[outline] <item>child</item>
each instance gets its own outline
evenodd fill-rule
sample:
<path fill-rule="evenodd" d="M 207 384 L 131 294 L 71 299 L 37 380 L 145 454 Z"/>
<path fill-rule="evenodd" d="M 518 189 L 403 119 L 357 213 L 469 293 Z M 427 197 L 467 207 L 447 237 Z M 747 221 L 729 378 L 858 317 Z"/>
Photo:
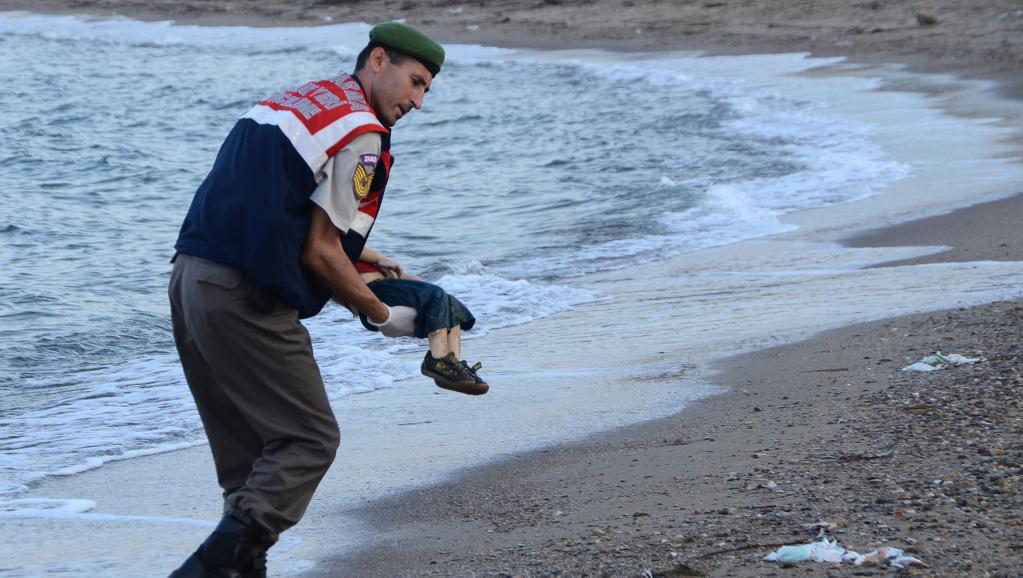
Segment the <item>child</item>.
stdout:
<path fill-rule="evenodd" d="M 462 303 L 439 286 L 423 281 L 419 277 L 407 274 L 398 263 L 367 246 L 362 252 L 356 267 L 372 292 L 384 303 L 391 307 L 398 306 L 410 307 L 416 311 L 414 336 L 428 339 L 429 347 L 421 367 L 421 372 L 434 380 L 439 387 L 472 395 L 486 394 L 490 386 L 476 373 L 482 367 L 479 362 L 470 367 L 467 362 L 461 360 L 461 331 L 471 329 L 475 322 L 474 316 Z M 378 331 L 363 314 L 359 316 L 362 323 L 370 331 Z"/>

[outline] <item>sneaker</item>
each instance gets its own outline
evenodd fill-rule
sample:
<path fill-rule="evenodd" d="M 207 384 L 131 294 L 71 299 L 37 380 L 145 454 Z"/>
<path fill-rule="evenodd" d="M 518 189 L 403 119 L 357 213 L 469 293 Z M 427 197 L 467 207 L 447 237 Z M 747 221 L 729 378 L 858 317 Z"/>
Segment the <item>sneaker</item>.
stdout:
<path fill-rule="evenodd" d="M 475 373 L 471 372 L 468 366 L 456 358 L 453 354 L 449 353 L 446 357 L 439 359 L 434 358 L 428 350 L 421 366 L 421 373 L 434 379 L 435 383 L 442 388 L 471 395 L 478 395 L 485 394 L 490 387 L 484 382 L 478 381 Z"/>
<path fill-rule="evenodd" d="M 464 369 L 472 375 L 477 385 L 478 386 L 483 388 L 485 392 L 489 387 L 485 380 L 478 375 L 478 370 L 482 368 L 482 364 L 478 361 L 470 367 L 466 361 L 462 360 L 461 363 Z"/>

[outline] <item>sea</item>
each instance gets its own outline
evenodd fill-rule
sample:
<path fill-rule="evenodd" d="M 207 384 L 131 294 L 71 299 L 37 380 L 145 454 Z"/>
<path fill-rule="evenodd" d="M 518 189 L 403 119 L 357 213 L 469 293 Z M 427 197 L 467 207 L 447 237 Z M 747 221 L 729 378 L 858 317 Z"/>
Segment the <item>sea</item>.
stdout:
<path fill-rule="evenodd" d="M 794 339 L 843 323 L 994 300 L 1023 293 L 1019 266 L 994 263 L 864 270 L 865 265 L 941 249 L 849 249 L 837 242 L 838 234 L 1016 193 L 1020 171 L 1008 118 L 948 112 L 980 90 L 945 78 L 923 80 L 898 69 L 865 69 L 803 54 L 708 58 L 694 53 L 515 50 L 474 45 L 447 45 L 448 60 L 420 109 L 400 121 L 393 131 L 394 170 L 371 245 L 461 298 L 479 319 L 463 346 L 469 358 L 480 353 L 493 393 L 472 402 L 473 420 L 454 419 L 466 411 L 417 374 L 424 343 L 367 332 L 345 309 L 332 305 L 307 323 L 332 403 L 355 433 L 355 458 L 378 459 L 370 474 L 346 465 L 350 492 L 362 500 L 447 477 L 460 468 L 669 413 L 716 390 L 704 369 L 717 356 Z M 197 514 L 149 505 L 144 513 L 112 506 L 104 514 L 100 496 L 47 493 L 117 465 L 128 470 L 164 454 L 205 455 L 205 437 L 180 369 L 171 336 L 166 290 L 175 238 L 189 203 L 233 123 L 257 101 L 276 91 L 351 70 L 370 25 L 358 23 L 295 28 L 205 27 L 113 17 L 51 16 L 9 11 L 0 17 L 0 245 L 0 553 L 0 576 L 166 575 L 179 551 L 156 568 L 131 565 L 144 548 L 91 557 L 65 535 L 75 523 L 112 524 L 125 533 L 139 520 L 164 522 L 200 537 L 215 519 L 217 491 L 208 478 L 194 484 L 213 505 Z M 304 537 L 299 526 L 277 574 L 297 574 L 316 566 L 309 547 L 331 512 L 317 510 Z M 60 546 L 46 555 L 24 551 L 26 527 L 41 534 Z M 381 458 L 384 440 L 400 438 L 410 448 Z M 418 454 L 417 436 L 429 440 L 437 454 Z M 485 430 L 501 440 L 466 442 Z M 972 153 L 942 161 L 958 145 Z M 331 504 L 346 502 L 339 482 Z M 970 165 L 949 177 L 958 160 Z"/>

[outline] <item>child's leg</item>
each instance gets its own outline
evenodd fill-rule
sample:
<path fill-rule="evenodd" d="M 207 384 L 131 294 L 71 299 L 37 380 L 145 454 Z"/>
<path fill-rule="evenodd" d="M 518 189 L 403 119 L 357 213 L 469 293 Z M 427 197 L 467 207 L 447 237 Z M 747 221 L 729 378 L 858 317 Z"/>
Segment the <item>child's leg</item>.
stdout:
<path fill-rule="evenodd" d="M 431 355 L 436 359 L 446 357 L 449 353 L 453 353 L 456 359 L 461 359 L 460 351 L 461 337 L 461 329 L 458 325 L 451 329 L 439 329 L 429 334 L 428 337 Z"/>
<path fill-rule="evenodd" d="M 447 341 L 448 351 L 454 354 L 457 359 L 461 359 L 461 327 L 456 325 L 448 331 Z"/>
<path fill-rule="evenodd" d="M 449 345 L 451 332 L 447 328 L 442 328 L 434 331 L 427 336 L 429 343 L 431 356 L 435 359 L 441 359 L 445 357 L 452 351 Z M 456 352 L 456 357 L 459 355 Z"/>

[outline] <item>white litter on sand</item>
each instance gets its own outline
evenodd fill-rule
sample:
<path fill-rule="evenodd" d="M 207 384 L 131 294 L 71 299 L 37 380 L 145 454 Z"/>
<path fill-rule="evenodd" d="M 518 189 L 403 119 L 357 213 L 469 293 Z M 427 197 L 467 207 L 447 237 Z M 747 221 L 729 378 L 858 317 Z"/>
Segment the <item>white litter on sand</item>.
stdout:
<path fill-rule="evenodd" d="M 913 564 L 924 565 L 919 559 L 906 555 L 902 549 L 891 547 L 881 547 L 863 555 L 840 546 L 836 540 L 829 540 L 821 534 L 819 540 L 807 544 L 784 546 L 764 557 L 764 561 L 773 561 L 789 564 L 806 561 L 833 563 L 839 563 L 850 562 L 857 566 L 865 564 L 886 564 L 896 568 L 901 568 Z"/>
<path fill-rule="evenodd" d="M 938 351 L 933 355 L 926 357 L 921 360 L 903 368 L 902 371 L 921 372 L 927 372 L 949 368 L 983 361 L 983 358 L 972 358 L 957 354 L 950 354 L 946 355 Z"/>

